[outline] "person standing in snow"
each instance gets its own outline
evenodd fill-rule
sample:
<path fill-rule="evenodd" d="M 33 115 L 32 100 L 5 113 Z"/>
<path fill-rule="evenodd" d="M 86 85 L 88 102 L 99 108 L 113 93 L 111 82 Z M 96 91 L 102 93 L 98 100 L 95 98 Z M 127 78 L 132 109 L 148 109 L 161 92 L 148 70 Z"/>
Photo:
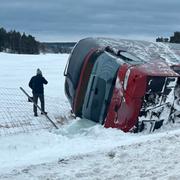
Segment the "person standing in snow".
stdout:
<path fill-rule="evenodd" d="M 48 82 L 42 75 L 42 73 L 40 69 L 38 67 L 37 71 L 36 76 L 34 76 L 30 79 L 29 83 L 29 87 L 32 89 L 33 99 L 34 103 L 38 104 L 38 97 L 40 100 L 41 104 L 41 108 L 44 113 L 47 114 L 47 112 L 45 112 L 45 108 L 44 93 L 44 84 L 48 84 Z M 33 107 L 34 116 L 38 116 L 37 112 L 37 108 L 34 104 Z M 42 111 L 41 114 L 43 114 Z"/>

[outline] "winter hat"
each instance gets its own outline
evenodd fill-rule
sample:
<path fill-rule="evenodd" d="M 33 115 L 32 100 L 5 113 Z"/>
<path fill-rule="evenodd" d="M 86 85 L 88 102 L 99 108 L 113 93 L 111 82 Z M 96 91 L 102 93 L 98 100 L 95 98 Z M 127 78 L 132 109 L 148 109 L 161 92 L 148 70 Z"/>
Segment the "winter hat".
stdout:
<path fill-rule="evenodd" d="M 42 75 L 42 72 L 38 67 L 37 71 L 37 75 Z"/>

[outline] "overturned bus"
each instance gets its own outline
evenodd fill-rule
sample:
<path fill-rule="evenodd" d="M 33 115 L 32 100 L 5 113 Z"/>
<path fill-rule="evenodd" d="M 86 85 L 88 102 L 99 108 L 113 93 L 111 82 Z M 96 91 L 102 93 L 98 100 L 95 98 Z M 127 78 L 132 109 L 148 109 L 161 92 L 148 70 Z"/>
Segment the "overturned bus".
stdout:
<path fill-rule="evenodd" d="M 139 132 L 145 130 L 152 131 L 159 128 L 164 124 L 174 121 L 174 115 L 176 111 L 175 100 L 180 97 L 175 97 L 175 92 L 178 86 L 179 72 L 174 70 L 174 66 L 170 67 L 166 62 L 157 59 L 147 62 L 139 58 L 134 54 L 129 52 L 115 40 L 109 40 L 108 43 L 102 43 L 101 39 L 91 38 L 87 38 L 78 42 L 74 48 L 69 58 L 64 74 L 66 76 L 65 81 L 65 93 L 71 105 L 72 111 L 75 116 L 85 118 L 102 124 L 106 127 L 118 128 L 126 132 Z M 178 69 L 179 65 L 175 67 Z"/>

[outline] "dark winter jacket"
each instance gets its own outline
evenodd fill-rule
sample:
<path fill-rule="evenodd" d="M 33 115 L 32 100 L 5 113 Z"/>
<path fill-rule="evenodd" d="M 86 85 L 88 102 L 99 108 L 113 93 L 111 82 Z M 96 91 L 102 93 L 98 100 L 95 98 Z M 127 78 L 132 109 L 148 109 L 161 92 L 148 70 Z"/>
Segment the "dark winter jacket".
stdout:
<path fill-rule="evenodd" d="M 43 84 L 47 84 L 48 82 L 43 76 L 39 74 L 40 75 L 33 76 L 30 81 L 29 83 L 29 87 L 32 89 L 32 93 L 35 94 L 43 94 L 44 93 L 44 89 Z"/>

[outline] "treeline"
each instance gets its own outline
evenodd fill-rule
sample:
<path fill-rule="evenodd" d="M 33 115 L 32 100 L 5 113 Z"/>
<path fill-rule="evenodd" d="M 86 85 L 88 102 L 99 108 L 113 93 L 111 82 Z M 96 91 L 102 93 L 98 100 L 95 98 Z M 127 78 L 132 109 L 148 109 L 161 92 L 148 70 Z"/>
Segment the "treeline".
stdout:
<path fill-rule="evenodd" d="M 158 37 L 156 40 L 156 42 L 165 42 L 176 43 L 180 43 L 180 32 L 174 32 L 174 35 L 169 38 L 162 37 Z"/>
<path fill-rule="evenodd" d="M 76 42 L 45 42 L 41 43 L 41 45 L 40 49 L 42 53 L 62 53 L 62 54 L 64 53 L 69 54 L 73 48 L 75 46 Z"/>
<path fill-rule="evenodd" d="M 16 53 L 21 54 L 39 54 L 40 50 L 39 49 L 40 43 L 37 41 L 36 41 L 34 37 L 30 35 L 26 35 L 25 33 L 21 34 L 21 33 L 14 30 L 12 31 L 7 32 L 4 28 L 0 28 L 0 52 Z"/>

